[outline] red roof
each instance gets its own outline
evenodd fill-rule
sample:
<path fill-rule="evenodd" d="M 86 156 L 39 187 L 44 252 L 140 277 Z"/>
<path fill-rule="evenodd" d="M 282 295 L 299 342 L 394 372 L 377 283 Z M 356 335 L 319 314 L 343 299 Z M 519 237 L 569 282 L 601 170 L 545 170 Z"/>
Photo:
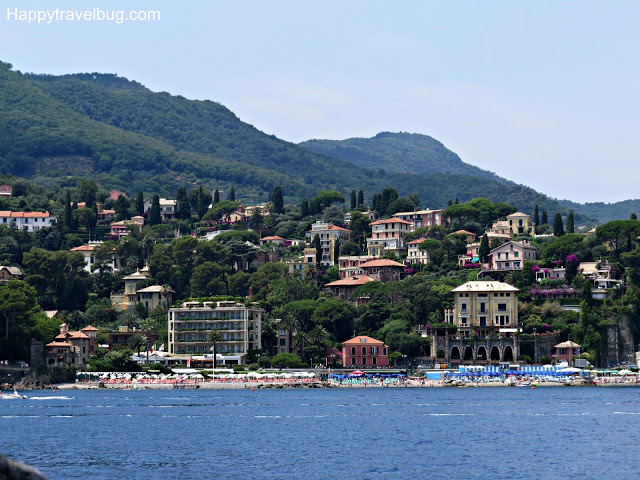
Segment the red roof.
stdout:
<path fill-rule="evenodd" d="M 0 217 L 23 218 L 49 218 L 50 214 L 47 212 L 20 212 L 4 211 L 0 211 Z"/>
<path fill-rule="evenodd" d="M 475 233 L 464 230 L 460 230 L 450 233 L 453 234 L 463 234 L 476 236 L 476 234 Z"/>
<path fill-rule="evenodd" d="M 331 230 L 335 230 L 349 232 L 351 231 L 348 229 L 333 225 L 328 229 Z"/>
<path fill-rule="evenodd" d="M 277 236 L 269 236 L 259 239 L 262 241 L 276 240 L 280 240 L 284 241 L 285 239 L 281 237 Z"/>
<path fill-rule="evenodd" d="M 98 329 L 90 325 L 80 330 L 83 332 L 88 331 L 98 331 Z"/>
<path fill-rule="evenodd" d="M 76 247 L 75 247 L 70 250 L 72 252 L 89 251 L 93 251 L 95 247 L 95 245 L 84 245 Z"/>
<path fill-rule="evenodd" d="M 325 287 L 356 286 L 362 285 L 371 281 L 375 281 L 374 279 L 365 275 L 358 275 L 356 276 L 349 277 L 326 284 L 325 283 Z"/>
<path fill-rule="evenodd" d="M 67 347 L 71 348 L 72 346 L 72 344 L 67 342 L 59 342 L 55 341 L 45 345 L 47 347 Z"/>
<path fill-rule="evenodd" d="M 415 240 L 412 241 L 406 243 L 410 245 L 416 244 L 420 244 L 426 240 L 427 239 L 419 239 Z"/>
<path fill-rule="evenodd" d="M 375 221 L 369 224 L 370 225 L 375 225 L 391 223 L 400 223 L 402 224 L 411 225 L 411 222 L 406 221 L 398 218 L 390 218 L 388 219 L 387 219 Z"/>
<path fill-rule="evenodd" d="M 349 340 L 342 343 L 342 345 L 361 345 L 365 344 L 367 345 L 386 346 L 383 342 L 375 339 L 371 337 L 362 335 L 363 336 L 357 336 Z"/>
<path fill-rule="evenodd" d="M 405 265 L 389 259 L 375 259 L 377 260 L 372 260 L 364 263 L 360 265 L 360 268 L 387 267 L 400 267 L 404 268 Z"/>

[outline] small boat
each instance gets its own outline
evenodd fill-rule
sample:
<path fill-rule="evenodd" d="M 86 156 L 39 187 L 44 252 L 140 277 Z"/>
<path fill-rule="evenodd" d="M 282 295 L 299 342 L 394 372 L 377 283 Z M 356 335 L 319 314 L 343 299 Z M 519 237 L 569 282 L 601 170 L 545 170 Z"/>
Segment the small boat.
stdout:
<path fill-rule="evenodd" d="M 0 399 L 25 399 L 28 397 L 25 395 L 20 395 L 15 389 L 14 392 L 11 394 L 4 393 L 0 391 Z"/>

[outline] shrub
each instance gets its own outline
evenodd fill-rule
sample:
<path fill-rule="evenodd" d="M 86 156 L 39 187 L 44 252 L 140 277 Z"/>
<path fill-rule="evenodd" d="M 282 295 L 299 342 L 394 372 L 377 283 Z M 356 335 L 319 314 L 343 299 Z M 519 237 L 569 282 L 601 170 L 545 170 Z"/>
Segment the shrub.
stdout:
<path fill-rule="evenodd" d="M 260 364 L 256 363 L 253 363 L 248 365 L 248 370 L 256 371 L 257 370 L 260 368 Z"/>

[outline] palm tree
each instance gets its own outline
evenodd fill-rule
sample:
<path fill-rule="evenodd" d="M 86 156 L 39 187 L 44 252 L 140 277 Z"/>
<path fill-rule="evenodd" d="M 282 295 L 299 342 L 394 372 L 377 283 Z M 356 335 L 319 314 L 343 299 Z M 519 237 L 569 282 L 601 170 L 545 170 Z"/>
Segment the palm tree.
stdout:
<path fill-rule="evenodd" d="M 140 321 L 140 330 L 144 333 L 144 337 L 146 341 L 147 363 L 149 363 L 149 354 L 151 337 L 154 332 L 155 334 L 155 326 L 153 320 L 148 317 Z"/>
<path fill-rule="evenodd" d="M 290 314 L 285 314 L 281 320 L 279 326 L 283 329 L 287 331 L 288 337 L 289 353 L 292 353 L 292 338 L 295 331 L 297 330 L 298 324 L 297 320 Z"/>
<path fill-rule="evenodd" d="M 294 336 L 293 339 L 293 345 L 300 349 L 301 353 L 301 357 L 304 358 L 304 348 L 305 346 L 308 342 L 308 337 L 306 333 L 302 331 L 297 331 Z"/>
<path fill-rule="evenodd" d="M 216 367 L 216 356 L 217 344 L 223 339 L 222 335 L 218 329 L 212 329 L 208 336 L 208 341 L 212 343 L 213 363 L 213 367 L 212 374 Z"/>
<path fill-rule="evenodd" d="M 329 338 L 329 333 L 323 326 L 318 324 L 309 332 L 307 336 L 310 342 L 316 344 L 317 348 L 318 358 L 322 357 L 321 356 L 321 345 L 327 342 Z"/>
<path fill-rule="evenodd" d="M 142 335 L 137 333 L 137 334 L 132 335 L 127 341 L 128 347 L 132 349 L 137 351 L 138 356 L 140 356 L 140 351 L 141 347 L 145 344 L 145 337 Z"/>

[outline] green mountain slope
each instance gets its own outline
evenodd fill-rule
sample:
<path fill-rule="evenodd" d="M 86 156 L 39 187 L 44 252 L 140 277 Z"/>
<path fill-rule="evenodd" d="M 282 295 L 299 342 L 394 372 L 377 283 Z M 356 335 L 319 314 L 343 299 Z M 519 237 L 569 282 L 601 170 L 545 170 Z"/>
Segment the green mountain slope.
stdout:
<path fill-rule="evenodd" d="M 640 199 L 632 199 L 613 203 L 595 202 L 582 204 L 566 200 L 558 200 L 559 204 L 566 208 L 582 212 L 582 214 L 596 219 L 602 223 L 617 219 L 629 219 L 632 213 L 640 214 Z"/>
<path fill-rule="evenodd" d="M 297 203 L 304 196 L 309 198 L 322 189 L 334 189 L 347 193 L 354 189 L 363 189 L 367 198 L 386 187 L 394 187 L 401 196 L 416 192 L 425 207 L 440 208 L 456 197 L 462 202 L 480 196 L 510 203 L 525 212 L 531 212 L 535 203 L 551 212 L 566 210 L 554 200 L 527 187 L 506 182 L 493 176 L 443 173 L 418 174 L 370 169 L 281 140 L 241 121 L 225 107 L 212 101 L 195 101 L 163 92 L 155 93 L 138 83 L 112 75 L 86 74 L 60 76 L 24 75 L 10 70 L 8 64 L 0 64 L 0 169 L 30 178 L 40 183 L 72 185 L 73 175 L 96 178 L 105 188 L 117 188 L 132 194 L 139 189 L 171 196 L 181 184 L 193 185 L 202 184 L 210 188 L 226 189 L 232 185 L 243 200 L 266 200 L 275 185 L 281 185 L 288 201 Z"/>
<path fill-rule="evenodd" d="M 298 144 L 315 152 L 330 155 L 363 167 L 381 169 L 388 171 L 427 174 L 444 172 L 445 173 L 469 175 L 492 179 L 505 184 L 513 183 L 490 172 L 468 164 L 464 163 L 457 154 L 448 149 L 440 142 L 430 136 L 412 133 L 403 133 L 381 132 L 371 138 L 352 138 L 338 141 L 313 139 Z"/>

